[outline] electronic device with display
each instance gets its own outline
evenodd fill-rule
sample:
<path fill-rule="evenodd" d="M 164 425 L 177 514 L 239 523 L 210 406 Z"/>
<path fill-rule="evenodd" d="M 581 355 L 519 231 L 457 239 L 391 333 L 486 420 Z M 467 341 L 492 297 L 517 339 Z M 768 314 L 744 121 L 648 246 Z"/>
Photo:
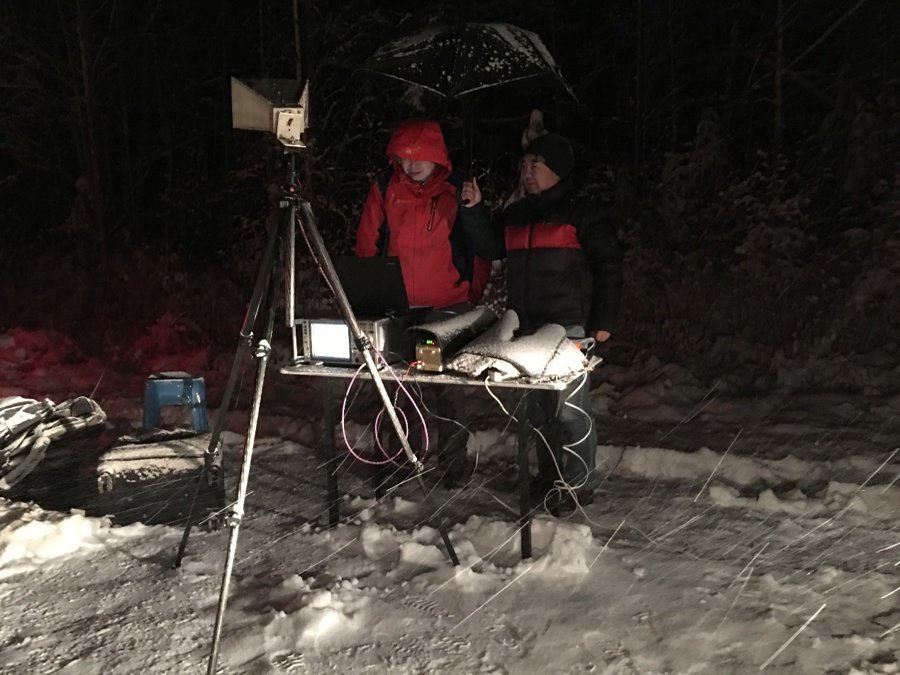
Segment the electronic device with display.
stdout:
<path fill-rule="evenodd" d="M 301 332 L 303 355 L 298 359 L 298 363 L 319 363 L 329 365 L 359 366 L 365 363 L 363 355 L 357 346 L 347 323 L 341 319 L 301 319 L 297 322 Z M 358 326 L 387 363 L 412 360 L 413 354 L 413 345 L 407 330 L 411 317 L 400 316 L 377 319 L 358 319 Z"/>

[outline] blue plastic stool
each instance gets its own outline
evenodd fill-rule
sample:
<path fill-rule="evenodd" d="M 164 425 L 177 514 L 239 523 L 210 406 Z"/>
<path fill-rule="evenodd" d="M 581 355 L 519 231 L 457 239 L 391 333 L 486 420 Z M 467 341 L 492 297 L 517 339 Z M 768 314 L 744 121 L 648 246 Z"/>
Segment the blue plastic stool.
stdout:
<path fill-rule="evenodd" d="M 195 377 L 185 372 L 161 372 L 150 376 L 147 380 L 145 386 L 143 417 L 143 428 L 148 429 L 159 428 L 162 407 L 175 405 L 191 408 L 193 430 L 199 433 L 206 432 L 208 428 L 205 387 L 205 380 L 201 377 Z"/>

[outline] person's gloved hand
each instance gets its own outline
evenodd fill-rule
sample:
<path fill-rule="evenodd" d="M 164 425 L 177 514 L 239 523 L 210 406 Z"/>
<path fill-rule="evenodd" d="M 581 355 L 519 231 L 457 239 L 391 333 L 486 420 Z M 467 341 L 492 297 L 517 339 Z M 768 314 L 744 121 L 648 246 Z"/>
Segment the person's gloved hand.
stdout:
<path fill-rule="evenodd" d="M 482 195 L 476 179 L 474 178 L 470 181 L 464 181 L 462 184 L 461 194 L 460 194 L 463 205 L 467 208 L 473 207 L 482 202 Z"/>

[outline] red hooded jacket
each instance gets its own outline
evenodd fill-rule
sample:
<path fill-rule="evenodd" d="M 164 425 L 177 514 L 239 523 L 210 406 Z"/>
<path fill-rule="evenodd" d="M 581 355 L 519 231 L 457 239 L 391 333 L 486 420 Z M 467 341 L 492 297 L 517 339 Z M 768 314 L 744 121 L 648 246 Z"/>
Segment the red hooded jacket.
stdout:
<path fill-rule="evenodd" d="M 460 271 L 459 237 L 452 237 L 459 210 L 456 186 L 449 181 L 452 167 L 440 127 L 436 122 L 415 120 L 403 123 L 397 128 L 388 144 L 386 152 L 394 168 L 385 189 L 377 180 L 373 182 L 364 205 L 356 237 L 355 254 L 361 257 L 384 255 L 399 257 L 410 305 L 441 308 L 471 300 L 469 276 Z M 436 164 L 434 172 L 424 184 L 416 183 L 404 173 L 397 158 L 432 161 Z"/>

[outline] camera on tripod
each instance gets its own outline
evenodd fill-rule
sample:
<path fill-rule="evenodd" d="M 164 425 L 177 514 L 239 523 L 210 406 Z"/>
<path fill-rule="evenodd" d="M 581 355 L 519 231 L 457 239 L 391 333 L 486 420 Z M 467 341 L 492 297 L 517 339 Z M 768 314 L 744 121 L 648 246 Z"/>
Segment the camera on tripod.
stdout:
<path fill-rule="evenodd" d="M 215 673 L 219 643 L 241 520 L 243 516 L 264 383 L 273 336 L 280 280 L 285 280 L 285 317 L 292 334 L 294 361 L 298 351 L 297 321 L 294 317 L 295 233 L 300 230 L 314 262 L 334 296 L 343 320 L 338 328 L 339 344 L 335 344 L 335 325 L 325 327 L 324 340 L 329 356 L 357 355 L 367 368 L 407 459 L 417 470 L 416 478 L 428 504 L 429 493 L 422 479 L 424 465 L 412 450 L 392 399 L 379 375 L 375 347 L 357 320 L 317 226 L 311 206 L 302 196 L 296 169 L 298 153 L 307 147 L 309 87 L 295 80 L 265 79 L 243 80 L 231 78 L 232 128 L 273 133 L 288 157 L 286 179 L 278 205 L 277 225 L 271 227 L 238 340 L 238 347 L 214 424 L 174 567 L 179 567 L 186 548 L 199 488 L 205 477 L 219 476 L 222 456 L 219 440 L 224 427 L 228 408 L 233 400 L 244 357 L 251 351 L 258 314 L 266 303 L 268 307 L 262 333 L 252 351 L 257 360 L 256 377 L 245 442 L 241 457 L 240 479 L 236 497 L 224 519 L 230 530 L 229 546 L 221 585 L 207 673 Z M 460 564 L 445 525 L 443 520 L 436 525 L 454 565 Z M 329 494 L 336 493 L 336 470 L 329 472 Z M 330 499 L 336 520 L 337 496 Z"/>
<path fill-rule="evenodd" d="M 268 132 L 274 134 L 278 141 L 288 150 L 301 150 L 307 147 L 306 133 L 308 128 L 309 92 L 308 82 L 304 83 L 298 80 L 286 79 L 252 79 L 242 80 L 231 77 L 232 128 Z"/>

